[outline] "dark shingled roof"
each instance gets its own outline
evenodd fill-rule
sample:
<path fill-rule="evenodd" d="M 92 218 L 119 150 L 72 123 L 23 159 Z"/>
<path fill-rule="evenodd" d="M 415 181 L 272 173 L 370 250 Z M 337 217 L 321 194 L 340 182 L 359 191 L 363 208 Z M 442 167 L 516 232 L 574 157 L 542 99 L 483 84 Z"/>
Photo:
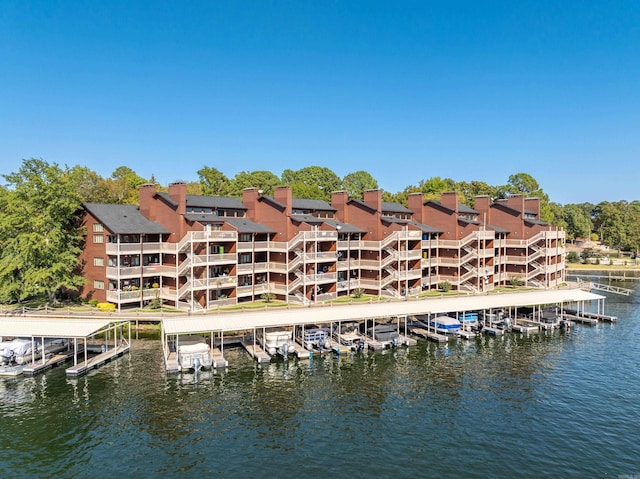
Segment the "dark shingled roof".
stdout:
<path fill-rule="evenodd" d="M 149 220 L 142 215 L 136 205 L 123 205 L 88 203 L 84 205 L 85 209 L 103 224 L 107 229 L 115 234 L 157 233 L 162 234 L 170 233 L 163 226 L 158 223 Z"/>
<path fill-rule="evenodd" d="M 292 208 L 301 210 L 324 211 L 337 211 L 330 204 L 323 200 L 310 199 L 292 198 Z"/>
<path fill-rule="evenodd" d="M 197 195 L 186 195 L 186 207 L 194 207 L 218 209 L 232 209 L 247 210 L 247 207 L 243 204 L 241 199 L 236 197 L 211 196 Z M 165 192 L 160 192 L 156 194 L 161 197 L 170 204 L 177 206 L 177 203 Z"/>
<path fill-rule="evenodd" d="M 442 233 L 442 231 L 434 228 L 430 226 L 411 220 L 401 219 L 393 217 L 385 217 L 384 220 L 390 223 L 394 223 L 404 225 L 411 225 L 419 229 L 425 233 Z"/>
<path fill-rule="evenodd" d="M 327 219 L 323 222 L 333 227 L 337 230 L 342 233 L 366 233 L 366 231 L 359 228 L 351 224 L 343 223 L 333 219 Z"/>
<path fill-rule="evenodd" d="M 398 203 L 390 202 L 384 202 L 383 200 L 382 205 L 382 212 L 403 213 L 411 214 L 414 212 L 413 211 L 409 209 Z"/>
<path fill-rule="evenodd" d="M 291 218 L 296 221 L 314 224 L 319 224 L 324 222 L 324 218 L 319 218 L 315 216 L 311 215 L 299 214 L 293 214 L 292 213 Z"/>
<path fill-rule="evenodd" d="M 506 234 L 510 232 L 510 230 L 505 229 L 501 227 L 489 224 L 487 224 L 486 227 L 498 233 L 504 233 Z"/>
<path fill-rule="evenodd" d="M 525 218 L 524 220 L 525 222 L 533 225 L 537 225 L 548 226 L 548 223 L 545 222 L 540 220 L 534 219 Z"/>
<path fill-rule="evenodd" d="M 209 213 L 186 213 L 183 217 L 188 221 L 195 222 L 199 222 L 204 224 L 209 223 L 215 223 L 222 224 L 226 218 L 217 216 L 213 214 Z"/>
<path fill-rule="evenodd" d="M 463 204 L 459 203 L 458 206 L 458 213 L 476 214 L 480 214 L 479 213 L 478 211 Z M 443 205 L 440 201 L 435 200 L 431 200 L 426 203 L 432 203 L 437 205 L 448 210 L 453 211 L 452 209 L 447 206 Z"/>
<path fill-rule="evenodd" d="M 275 231 L 271 229 L 266 226 L 252 221 L 245 218 L 228 218 L 223 221 L 229 224 L 235 228 L 241 233 L 275 233 Z"/>

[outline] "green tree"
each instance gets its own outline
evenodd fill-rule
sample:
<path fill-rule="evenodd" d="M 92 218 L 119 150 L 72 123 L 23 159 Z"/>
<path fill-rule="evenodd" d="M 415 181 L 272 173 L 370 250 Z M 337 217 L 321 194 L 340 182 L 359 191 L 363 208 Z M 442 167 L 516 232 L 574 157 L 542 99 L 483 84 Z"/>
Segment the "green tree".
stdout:
<path fill-rule="evenodd" d="M 321 200 L 326 201 L 325 192 L 317 185 L 309 185 L 303 182 L 297 181 L 287 185 L 291 187 L 293 197 L 298 198 Z"/>
<path fill-rule="evenodd" d="M 420 181 L 418 190 L 425 194 L 425 199 L 430 200 L 440 200 L 441 194 L 444 192 L 456 191 L 456 185 L 455 181 L 449 178 L 442 179 L 441 177 L 433 177 L 427 180 Z"/>
<path fill-rule="evenodd" d="M 364 190 L 374 189 L 378 189 L 378 183 L 371 174 L 362 170 L 361 170 L 347 174 L 343 179 L 342 183 L 350 198 L 362 198 Z"/>
<path fill-rule="evenodd" d="M 317 166 L 309 166 L 296 171 L 288 169 L 284 170 L 281 177 L 282 184 L 287 185 L 291 185 L 295 183 L 303 183 L 309 186 L 315 186 L 323 192 L 323 197 L 319 198 L 329 202 L 333 191 L 337 191 L 342 189 L 342 182 L 338 176 L 329 168 Z"/>
<path fill-rule="evenodd" d="M 593 228 L 592 220 L 587 215 L 584 209 L 575 204 L 568 204 L 563 207 L 564 220 L 566 224 L 566 232 L 568 239 L 574 240 L 577 238 L 588 238 Z"/>
<path fill-rule="evenodd" d="M 609 202 L 601 202 L 595 207 L 594 231 L 599 234 L 600 240 L 603 244 L 620 247 L 624 246 L 626 239 L 626 231 L 624 214 L 624 210 L 626 206 L 626 202 L 611 203 Z"/>
<path fill-rule="evenodd" d="M 76 290 L 84 281 L 79 274 L 82 232 L 77 223 L 77 214 L 81 207 L 81 198 L 77 191 L 73 175 L 68 168 L 62 169 L 56 164 L 50 164 L 40 159 L 27 159 L 17 173 L 4 175 L 8 188 L 1 194 L 0 229 L 0 301 L 7 302 L 19 301 L 42 294 L 47 295 L 50 303 L 54 303 L 57 293 L 65 289 Z"/>
<path fill-rule="evenodd" d="M 224 196 L 228 194 L 230 181 L 222 172 L 215 168 L 206 166 L 197 171 L 199 177 L 203 195 L 216 196 Z"/>
<path fill-rule="evenodd" d="M 274 174 L 268 171 L 260 170 L 250 172 L 244 171 L 239 173 L 230 181 L 228 189 L 228 195 L 241 197 L 243 189 L 252 187 L 263 191 L 263 195 L 272 195 L 275 187 L 280 186 L 280 179 Z"/>
<path fill-rule="evenodd" d="M 116 168 L 112 174 L 108 184 L 111 191 L 113 203 L 122 204 L 129 204 L 134 205 L 139 203 L 139 187 L 149 181 L 141 177 L 130 168 L 125 166 L 121 166 Z"/>
<path fill-rule="evenodd" d="M 468 206 L 473 207 L 476 196 L 486 195 L 493 199 L 496 195 L 496 188 L 491 186 L 484 182 L 478 181 L 472 181 L 470 182 L 460 182 L 456 183 L 455 189 L 459 194 L 461 198 L 461 202 Z"/>
<path fill-rule="evenodd" d="M 69 171 L 71 181 L 76 185 L 76 189 L 83 203 L 109 203 L 114 200 L 108 181 L 94 171 L 82 166 L 74 166 Z"/>

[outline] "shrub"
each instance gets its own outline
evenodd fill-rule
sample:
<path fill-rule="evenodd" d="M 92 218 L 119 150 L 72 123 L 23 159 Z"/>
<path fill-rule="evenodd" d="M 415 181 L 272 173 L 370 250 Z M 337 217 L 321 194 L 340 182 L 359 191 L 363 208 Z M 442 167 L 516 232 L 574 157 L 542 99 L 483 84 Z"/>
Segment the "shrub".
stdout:
<path fill-rule="evenodd" d="M 438 286 L 440 290 L 444 292 L 449 292 L 452 288 L 452 284 L 447 281 L 443 281 L 445 282 L 441 282 Z"/>
<path fill-rule="evenodd" d="M 102 303 L 97 303 L 97 308 L 102 311 L 107 312 L 114 312 L 116 308 L 114 304 L 113 303 L 105 302 L 100 302 Z"/>
<path fill-rule="evenodd" d="M 91 299 L 89 302 L 90 306 L 95 307 L 98 305 L 98 300 L 96 299 Z"/>
<path fill-rule="evenodd" d="M 572 251 L 568 253 L 566 257 L 567 262 L 572 263 L 579 263 L 581 260 L 580 256 L 577 252 L 573 251 Z"/>
<path fill-rule="evenodd" d="M 268 303 L 271 303 L 275 298 L 275 294 L 268 292 L 261 294 L 261 298 L 264 302 Z"/>
<path fill-rule="evenodd" d="M 511 278 L 509 281 L 510 285 L 513 287 L 517 287 L 522 286 L 524 285 L 524 281 L 522 279 L 516 278 Z"/>
<path fill-rule="evenodd" d="M 352 291 L 352 293 L 354 298 L 358 299 L 362 297 L 364 293 L 364 290 L 360 288 L 357 288 Z"/>

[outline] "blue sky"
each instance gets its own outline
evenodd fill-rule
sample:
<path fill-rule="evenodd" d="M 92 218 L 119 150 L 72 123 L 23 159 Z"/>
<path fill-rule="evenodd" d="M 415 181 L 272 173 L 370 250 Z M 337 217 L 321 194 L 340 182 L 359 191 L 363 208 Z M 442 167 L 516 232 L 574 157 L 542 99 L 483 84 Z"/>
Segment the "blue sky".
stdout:
<path fill-rule="evenodd" d="M 382 1 L 54 1 L 0 0 L 0 175 L 18 170 L 24 158 L 36 157 L 63 165 L 84 165 L 107 177 L 122 164 L 165 185 L 176 180 L 197 180 L 197 170 L 204 166 L 215 167 L 230 177 L 241 171 L 268 170 L 275 173 L 315 165 L 328 167 L 340 176 L 359 170 L 368 170 L 385 190 L 396 192 L 433 176 L 502 185 L 512 173 L 530 173 L 553 201 L 563 204 L 640 199 L 637 186 L 640 143 L 640 3 L 636 1 Z"/>

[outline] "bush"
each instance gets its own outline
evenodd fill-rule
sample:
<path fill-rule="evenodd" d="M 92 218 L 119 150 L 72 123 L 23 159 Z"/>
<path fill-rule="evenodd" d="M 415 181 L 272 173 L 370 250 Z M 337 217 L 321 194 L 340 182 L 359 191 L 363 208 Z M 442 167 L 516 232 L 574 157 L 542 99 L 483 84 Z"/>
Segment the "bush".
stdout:
<path fill-rule="evenodd" d="M 511 278 L 509 281 L 510 285 L 513 287 L 517 287 L 522 286 L 524 285 L 524 281 L 522 279 L 516 278 Z"/>
<path fill-rule="evenodd" d="M 98 301 L 97 299 L 93 299 L 89 301 L 89 305 L 93 307 L 96 307 L 98 305 Z"/>
<path fill-rule="evenodd" d="M 263 293 L 261 296 L 261 299 L 266 303 L 271 303 L 275 298 L 275 294 L 268 292 L 267 293 Z"/>
<path fill-rule="evenodd" d="M 116 309 L 115 304 L 107 302 L 100 302 L 102 303 L 97 303 L 97 308 L 102 311 L 105 312 L 114 312 Z"/>
<path fill-rule="evenodd" d="M 364 293 L 364 290 L 360 288 L 357 288 L 352 291 L 352 293 L 354 298 L 358 299 L 362 297 Z"/>
<path fill-rule="evenodd" d="M 581 262 L 581 260 L 580 256 L 577 252 L 573 251 L 572 251 L 568 253 L 566 257 L 567 262 L 572 263 L 577 263 Z"/>
<path fill-rule="evenodd" d="M 449 292 L 452 288 L 452 286 L 450 282 L 444 281 L 445 282 L 441 282 L 438 286 L 441 291 L 445 292 Z"/>

